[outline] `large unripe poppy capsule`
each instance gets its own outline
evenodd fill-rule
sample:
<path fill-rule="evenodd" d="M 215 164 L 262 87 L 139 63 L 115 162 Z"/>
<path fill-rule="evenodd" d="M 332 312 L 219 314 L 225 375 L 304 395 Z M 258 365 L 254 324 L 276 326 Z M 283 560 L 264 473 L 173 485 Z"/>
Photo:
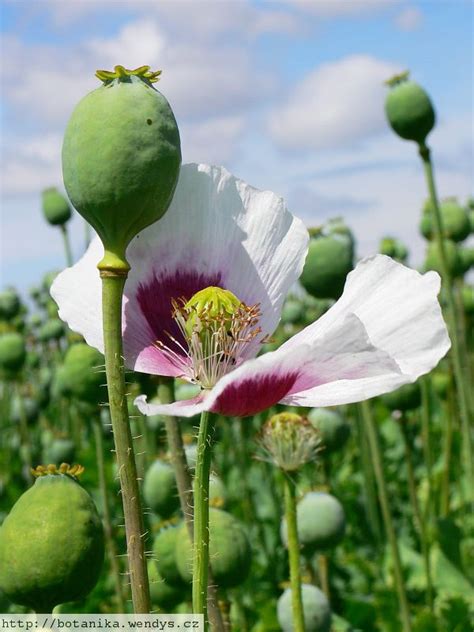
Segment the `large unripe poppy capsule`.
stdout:
<path fill-rule="evenodd" d="M 385 111 L 388 121 L 392 128 L 401 138 L 414 141 L 421 145 L 434 127 L 436 118 L 434 109 L 431 101 L 425 90 L 415 82 L 409 81 L 409 72 L 405 72 L 391 78 L 386 83 L 391 87 L 385 102 Z"/>
<path fill-rule="evenodd" d="M 171 201 L 178 178 L 181 161 L 180 138 L 176 121 L 168 101 L 153 86 L 162 71 L 151 72 L 148 65 L 130 71 L 121 66 L 116 66 L 113 72 L 98 70 L 96 76 L 104 82 L 102 86 L 85 96 L 76 107 L 67 125 L 62 148 L 62 159 L 64 183 L 70 199 L 76 209 L 95 229 L 103 242 L 106 252 L 111 253 L 123 261 L 127 245 L 137 233 L 163 216 Z"/>
<path fill-rule="evenodd" d="M 38 612 L 51 613 L 54 606 L 62 603 L 79 600 L 90 592 L 98 580 L 104 557 L 104 540 L 102 524 L 92 499 L 76 480 L 83 468 L 77 465 L 72 467 L 62 463 L 58 469 L 54 465 L 38 466 L 33 472 L 37 478 L 35 484 L 21 496 L 5 520 L 0 530 L 0 589 L 15 603 L 29 607 Z"/>

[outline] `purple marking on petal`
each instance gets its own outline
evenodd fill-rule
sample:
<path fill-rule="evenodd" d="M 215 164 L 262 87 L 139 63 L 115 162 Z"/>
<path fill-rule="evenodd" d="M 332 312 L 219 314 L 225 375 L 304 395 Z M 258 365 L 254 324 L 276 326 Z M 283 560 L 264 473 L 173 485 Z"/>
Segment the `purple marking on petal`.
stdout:
<path fill-rule="evenodd" d="M 176 323 L 172 317 L 172 299 L 177 300 L 181 298 L 188 300 L 198 291 L 210 286 L 223 287 L 221 280 L 222 276 L 220 272 L 212 274 L 198 273 L 191 270 L 182 271 L 176 270 L 172 275 L 163 274 L 159 276 L 154 276 L 150 282 L 139 285 L 136 296 L 140 308 L 152 331 L 155 338 L 153 342 L 158 340 L 177 353 L 185 357 L 181 348 L 169 338 L 169 334 L 186 348 L 186 343 Z"/>
<path fill-rule="evenodd" d="M 211 411 L 226 415 L 243 417 L 250 416 L 269 408 L 285 397 L 290 391 L 298 376 L 296 372 L 279 375 L 265 375 L 245 378 L 241 381 L 230 383 L 217 398 Z"/>

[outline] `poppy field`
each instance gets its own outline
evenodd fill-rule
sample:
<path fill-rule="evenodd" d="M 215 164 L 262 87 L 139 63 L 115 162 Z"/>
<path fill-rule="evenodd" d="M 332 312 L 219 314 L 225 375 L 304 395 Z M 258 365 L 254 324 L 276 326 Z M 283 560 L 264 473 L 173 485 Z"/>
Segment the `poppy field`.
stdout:
<path fill-rule="evenodd" d="M 220 166 L 182 163 L 179 127 L 167 98 L 157 89 L 160 72 L 143 65 L 134 69 L 97 70 L 98 87 L 76 104 L 63 135 L 62 164 L 65 194 L 52 186 L 37 194 L 53 236 L 64 239 L 65 269 L 50 271 L 24 296 L 11 286 L 0 292 L 0 611 L 4 613 L 203 613 L 206 629 L 215 632 L 469 632 L 474 627 L 474 463 L 473 450 L 474 200 L 438 197 L 436 185 L 436 152 L 431 153 L 430 136 L 437 123 L 436 106 L 424 88 L 404 73 L 386 80 L 385 122 L 407 152 L 418 153 L 419 177 L 426 189 L 426 202 L 412 222 L 425 240 L 426 256 L 420 270 L 410 265 L 408 247 L 389 230 L 380 236 L 378 252 L 360 259 L 350 222 L 336 216 L 320 226 L 306 226 L 275 192 L 258 190 Z M 84 219 L 86 242 L 82 256 L 74 259 L 69 242 L 70 219 L 77 212 Z"/>

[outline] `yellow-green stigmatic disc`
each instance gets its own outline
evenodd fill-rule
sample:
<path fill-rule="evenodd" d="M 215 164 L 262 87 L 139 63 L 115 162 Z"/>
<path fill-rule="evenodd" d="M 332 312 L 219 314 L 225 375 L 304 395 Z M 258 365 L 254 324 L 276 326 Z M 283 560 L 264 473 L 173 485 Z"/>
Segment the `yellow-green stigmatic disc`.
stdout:
<path fill-rule="evenodd" d="M 126 246 L 137 233 L 163 216 L 171 200 L 177 182 L 181 160 L 180 139 L 176 119 L 166 98 L 152 86 L 152 82 L 158 79 L 146 66 L 131 72 L 118 65 L 115 72 L 99 71 L 98 76 L 105 84 L 84 97 L 75 108 L 66 129 L 62 152 L 63 178 L 69 198 L 78 211 L 95 229 L 103 241 L 106 250 L 124 260 Z"/>
<path fill-rule="evenodd" d="M 19 498 L 0 529 L 0 589 L 12 601 L 42 613 L 51 612 L 53 607 L 61 603 L 78 600 L 90 592 L 97 582 L 102 567 L 104 555 L 104 541 L 102 524 L 92 499 L 74 478 L 66 474 L 59 474 L 57 470 L 55 474 L 44 474 L 37 479 L 34 485 Z"/>

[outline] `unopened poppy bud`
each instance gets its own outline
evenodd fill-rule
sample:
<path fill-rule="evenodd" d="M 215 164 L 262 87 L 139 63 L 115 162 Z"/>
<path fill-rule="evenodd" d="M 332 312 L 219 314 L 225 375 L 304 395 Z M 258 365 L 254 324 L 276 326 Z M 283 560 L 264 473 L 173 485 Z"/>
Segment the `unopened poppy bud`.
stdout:
<path fill-rule="evenodd" d="M 389 123 L 392 128 L 401 138 L 414 141 L 421 145 L 425 142 L 426 138 L 435 125 L 435 112 L 431 101 L 425 90 L 415 82 L 409 80 L 409 73 L 406 72 L 395 76 L 386 82 L 390 87 L 385 103 L 385 112 Z"/>
<path fill-rule="evenodd" d="M 269 454 L 272 461 L 276 466 L 285 471 L 296 471 L 309 462 L 314 460 L 319 449 L 320 443 L 319 433 L 308 420 L 294 413 L 280 413 L 271 417 L 263 427 L 261 441 L 261 445 Z"/>
<path fill-rule="evenodd" d="M 71 217 L 71 208 L 66 198 L 55 188 L 51 187 L 46 189 L 42 192 L 42 206 L 45 219 L 52 225 L 64 225 Z"/>
<path fill-rule="evenodd" d="M 131 239 L 139 232 L 162 217 L 170 204 L 178 178 L 181 160 L 179 131 L 172 111 L 165 97 L 151 85 L 158 80 L 159 72 L 152 73 L 147 65 L 131 71 L 117 65 L 114 71 L 97 71 L 97 76 L 104 84 L 85 96 L 76 107 L 70 119 L 65 133 L 62 151 L 63 176 L 67 192 L 75 208 L 95 229 L 103 242 L 106 254 L 100 268 L 128 268 L 125 259 L 125 250 Z"/>

